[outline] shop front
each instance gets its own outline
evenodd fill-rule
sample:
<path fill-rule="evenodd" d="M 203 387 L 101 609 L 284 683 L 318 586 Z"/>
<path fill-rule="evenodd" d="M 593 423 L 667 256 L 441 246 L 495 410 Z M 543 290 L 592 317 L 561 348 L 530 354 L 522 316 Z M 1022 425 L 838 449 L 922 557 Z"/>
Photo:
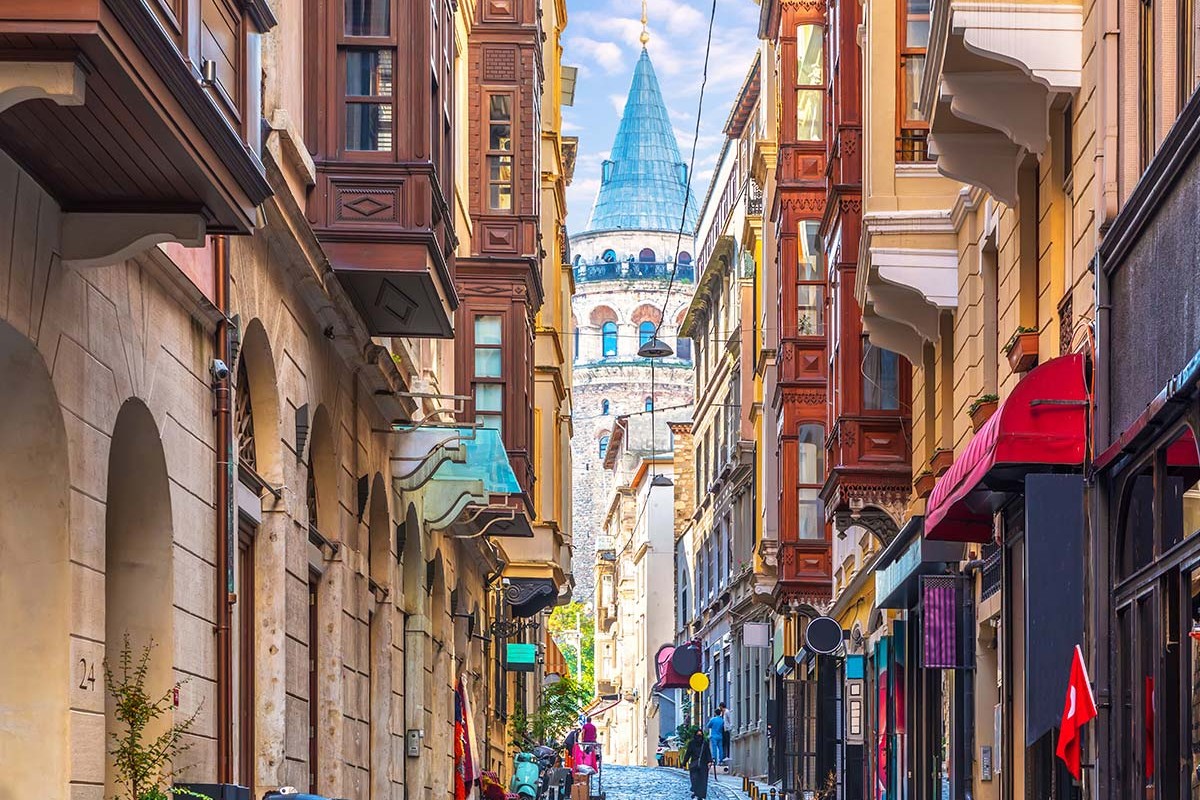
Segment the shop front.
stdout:
<path fill-rule="evenodd" d="M 959 634 L 967 629 L 970 607 L 964 604 L 965 582 L 957 570 L 965 549 L 961 543 L 927 541 L 922 535 L 923 517 L 912 517 L 878 558 L 874 574 L 876 596 L 867 667 L 869 678 L 869 768 L 873 800 L 903 800 L 962 796 L 951 791 L 966 754 L 955 750 L 956 732 L 963 728 L 964 690 L 968 684 L 960 677 L 969 664 L 969 639 Z"/>
<path fill-rule="evenodd" d="M 1048 361 L 1027 374 L 972 439 L 931 492 L 923 527 L 926 542 L 958 542 L 968 544 L 963 603 L 971 608 L 962 618 L 971 663 L 953 674 L 958 731 L 948 751 L 954 759 L 948 771 L 952 797 L 972 796 L 978 800 L 1011 800 L 1079 797 L 1079 790 L 1054 754 L 1074 646 L 1083 643 L 1085 538 L 1084 462 L 1089 405 L 1084 355 L 1072 354 Z"/>

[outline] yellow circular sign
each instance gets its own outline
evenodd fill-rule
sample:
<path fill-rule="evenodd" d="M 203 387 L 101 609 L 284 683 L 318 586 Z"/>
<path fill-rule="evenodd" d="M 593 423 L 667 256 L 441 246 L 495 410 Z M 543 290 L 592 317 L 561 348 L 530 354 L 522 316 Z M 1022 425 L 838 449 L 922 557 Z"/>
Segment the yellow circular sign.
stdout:
<path fill-rule="evenodd" d="M 691 675 L 689 679 L 689 684 L 692 690 L 699 692 L 703 692 L 709 687 L 710 683 L 709 678 L 703 672 L 698 672 Z"/>

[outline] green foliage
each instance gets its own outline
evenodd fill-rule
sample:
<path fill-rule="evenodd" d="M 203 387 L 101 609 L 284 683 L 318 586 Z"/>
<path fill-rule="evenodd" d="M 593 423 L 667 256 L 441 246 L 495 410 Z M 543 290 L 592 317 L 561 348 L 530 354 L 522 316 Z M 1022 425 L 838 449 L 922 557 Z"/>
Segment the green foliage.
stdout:
<path fill-rule="evenodd" d="M 968 410 L 968 415 L 973 415 L 979 408 L 988 403 L 999 401 L 999 395 L 992 393 L 980 395 L 971 405 Z"/>
<path fill-rule="evenodd" d="M 594 695 L 595 680 L 594 673 L 594 619 L 586 610 L 582 603 L 574 601 L 566 605 L 555 607 L 549 618 L 548 629 L 563 655 L 577 687 L 587 693 L 586 700 L 590 700 Z"/>
<path fill-rule="evenodd" d="M 172 775 L 171 767 L 177 758 L 192 746 L 182 738 L 194 724 L 199 708 L 188 719 L 172 722 L 158 737 L 150 738 L 148 730 L 156 721 L 173 713 L 173 696 L 181 685 L 177 683 L 161 697 L 156 698 L 150 695 L 147 688 L 151 652 L 155 644 L 152 640 L 135 660 L 128 634 L 126 633 L 115 670 L 106 659 L 104 666 L 105 687 L 115 704 L 114 716 L 123 729 L 110 734 L 112 749 L 108 752 L 113 759 L 117 782 L 121 787 L 121 794 L 112 800 L 168 800 L 171 794 L 178 796 L 205 797 L 187 790 L 168 788 Z"/>
<path fill-rule="evenodd" d="M 559 743 L 577 720 L 581 710 L 591 695 L 570 676 L 565 676 L 559 681 L 545 687 L 540 696 L 537 707 L 531 712 L 519 707 L 510 715 L 510 735 L 516 747 L 520 749 L 533 744 Z"/>
<path fill-rule="evenodd" d="M 679 739 L 681 748 L 686 748 L 687 744 L 693 739 L 695 735 L 700 729 L 698 725 L 690 723 L 683 723 L 676 727 L 676 735 Z"/>

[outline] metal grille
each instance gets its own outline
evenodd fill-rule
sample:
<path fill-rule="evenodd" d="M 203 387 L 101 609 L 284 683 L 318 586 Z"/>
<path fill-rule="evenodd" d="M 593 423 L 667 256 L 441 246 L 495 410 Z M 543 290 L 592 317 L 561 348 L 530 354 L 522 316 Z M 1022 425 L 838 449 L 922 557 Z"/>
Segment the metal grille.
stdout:
<path fill-rule="evenodd" d="M 251 469 L 256 471 L 255 439 L 251 398 L 244 361 L 238 366 L 235 399 L 235 417 L 238 453 L 239 461 Z"/>
<path fill-rule="evenodd" d="M 928 131 L 924 129 L 902 129 L 896 140 L 896 157 L 897 163 L 906 163 L 925 162 L 931 160 L 928 151 Z"/>
<path fill-rule="evenodd" d="M 981 601 L 989 599 L 1000 591 L 1002 583 L 1002 548 L 993 541 L 984 545 L 982 549 L 981 590 L 980 597 Z"/>
<path fill-rule="evenodd" d="M 308 516 L 308 522 L 310 529 L 316 528 L 317 522 L 317 503 L 314 472 L 310 449 L 310 456 L 308 462 L 306 485 L 306 500 Z"/>
<path fill-rule="evenodd" d="M 785 793 L 797 798 L 802 790 L 814 788 L 816 783 L 817 737 L 817 711 L 818 695 L 816 682 L 807 680 L 784 680 L 783 747 L 783 788 Z"/>

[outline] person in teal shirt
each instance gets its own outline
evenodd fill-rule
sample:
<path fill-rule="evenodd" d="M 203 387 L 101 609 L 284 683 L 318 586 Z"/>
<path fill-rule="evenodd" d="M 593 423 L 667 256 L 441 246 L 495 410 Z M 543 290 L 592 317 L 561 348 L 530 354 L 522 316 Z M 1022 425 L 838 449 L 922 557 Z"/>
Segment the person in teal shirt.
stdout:
<path fill-rule="evenodd" d="M 725 721 L 722 713 L 719 708 L 706 724 L 709 735 L 709 741 L 714 760 L 719 764 L 725 759 L 724 746 Z"/>

